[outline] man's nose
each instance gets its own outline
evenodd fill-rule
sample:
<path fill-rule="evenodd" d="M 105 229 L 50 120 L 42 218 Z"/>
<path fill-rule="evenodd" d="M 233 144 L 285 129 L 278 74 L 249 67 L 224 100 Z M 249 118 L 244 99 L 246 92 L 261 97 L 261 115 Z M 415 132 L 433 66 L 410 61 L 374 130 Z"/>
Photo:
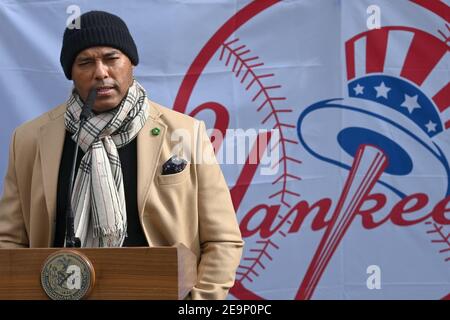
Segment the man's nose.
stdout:
<path fill-rule="evenodd" d="M 102 63 L 101 61 L 97 61 L 96 63 L 95 70 L 95 79 L 98 80 L 104 80 L 102 79 L 108 78 L 108 70 L 107 66 Z"/>

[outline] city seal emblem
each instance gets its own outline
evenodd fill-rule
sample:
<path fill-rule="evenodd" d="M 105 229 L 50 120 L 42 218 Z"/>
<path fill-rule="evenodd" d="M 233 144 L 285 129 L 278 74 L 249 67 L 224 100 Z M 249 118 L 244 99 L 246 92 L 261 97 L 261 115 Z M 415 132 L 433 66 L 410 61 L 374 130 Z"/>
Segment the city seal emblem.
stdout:
<path fill-rule="evenodd" d="M 48 257 L 43 266 L 41 272 L 41 283 L 42 287 L 50 299 L 55 300 L 79 300 L 87 297 L 94 285 L 95 279 L 95 273 L 92 264 L 87 257 L 80 253 L 72 250 L 61 250 Z"/>

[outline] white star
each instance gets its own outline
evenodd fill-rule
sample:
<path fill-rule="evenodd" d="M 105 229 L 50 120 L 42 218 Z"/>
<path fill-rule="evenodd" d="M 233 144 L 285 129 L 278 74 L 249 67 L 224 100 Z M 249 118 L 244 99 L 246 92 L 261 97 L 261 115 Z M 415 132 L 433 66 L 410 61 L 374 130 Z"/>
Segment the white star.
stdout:
<path fill-rule="evenodd" d="M 436 126 L 438 125 L 430 120 L 425 126 L 426 126 L 428 132 L 435 132 L 436 130 Z"/>
<path fill-rule="evenodd" d="M 401 106 L 407 108 L 410 114 L 416 109 L 420 109 L 422 107 L 417 103 L 418 95 L 416 95 L 412 97 L 406 94 L 405 95 L 405 99 Z"/>
<path fill-rule="evenodd" d="M 358 83 L 356 87 L 353 88 L 353 91 L 354 89 L 356 95 L 363 94 L 364 87 L 362 86 Z"/>
<path fill-rule="evenodd" d="M 386 87 L 384 83 L 385 82 L 381 82 L 380 86 L 374 87 L 377 92 L 376 98 L 380 97 L 384 97 L 384 98 L 388 99 L 388 93 L 391 89 L 390 87 Z"/>

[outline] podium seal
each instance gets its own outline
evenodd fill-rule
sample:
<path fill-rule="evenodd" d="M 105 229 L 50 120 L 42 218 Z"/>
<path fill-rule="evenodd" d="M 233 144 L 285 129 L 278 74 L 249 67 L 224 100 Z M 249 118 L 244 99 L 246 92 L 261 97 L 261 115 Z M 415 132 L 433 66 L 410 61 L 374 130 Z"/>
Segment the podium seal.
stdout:
<path fill-rule="evenodd" d="M 53 300 L 79 300 L 87 297 L 94 285 L 95 279 L 95 273 L 91 262 L 86 256 L 78 252 L 71 250 L 61 250 L 49 256 L 42 267 L 41 274 L 41 284 L 48 297 Z"/>

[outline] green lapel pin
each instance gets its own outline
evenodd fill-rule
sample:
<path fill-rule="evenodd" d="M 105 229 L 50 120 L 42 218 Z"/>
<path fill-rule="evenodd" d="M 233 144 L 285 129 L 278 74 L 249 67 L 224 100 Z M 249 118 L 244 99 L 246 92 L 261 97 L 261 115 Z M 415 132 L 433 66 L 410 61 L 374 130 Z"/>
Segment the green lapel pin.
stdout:
<path fill-rule="evenodd" d="M 151 130 L 151 134 L 154 136 L 156 136 L 160 134 L 160 129 L 156 127 Z"/>

